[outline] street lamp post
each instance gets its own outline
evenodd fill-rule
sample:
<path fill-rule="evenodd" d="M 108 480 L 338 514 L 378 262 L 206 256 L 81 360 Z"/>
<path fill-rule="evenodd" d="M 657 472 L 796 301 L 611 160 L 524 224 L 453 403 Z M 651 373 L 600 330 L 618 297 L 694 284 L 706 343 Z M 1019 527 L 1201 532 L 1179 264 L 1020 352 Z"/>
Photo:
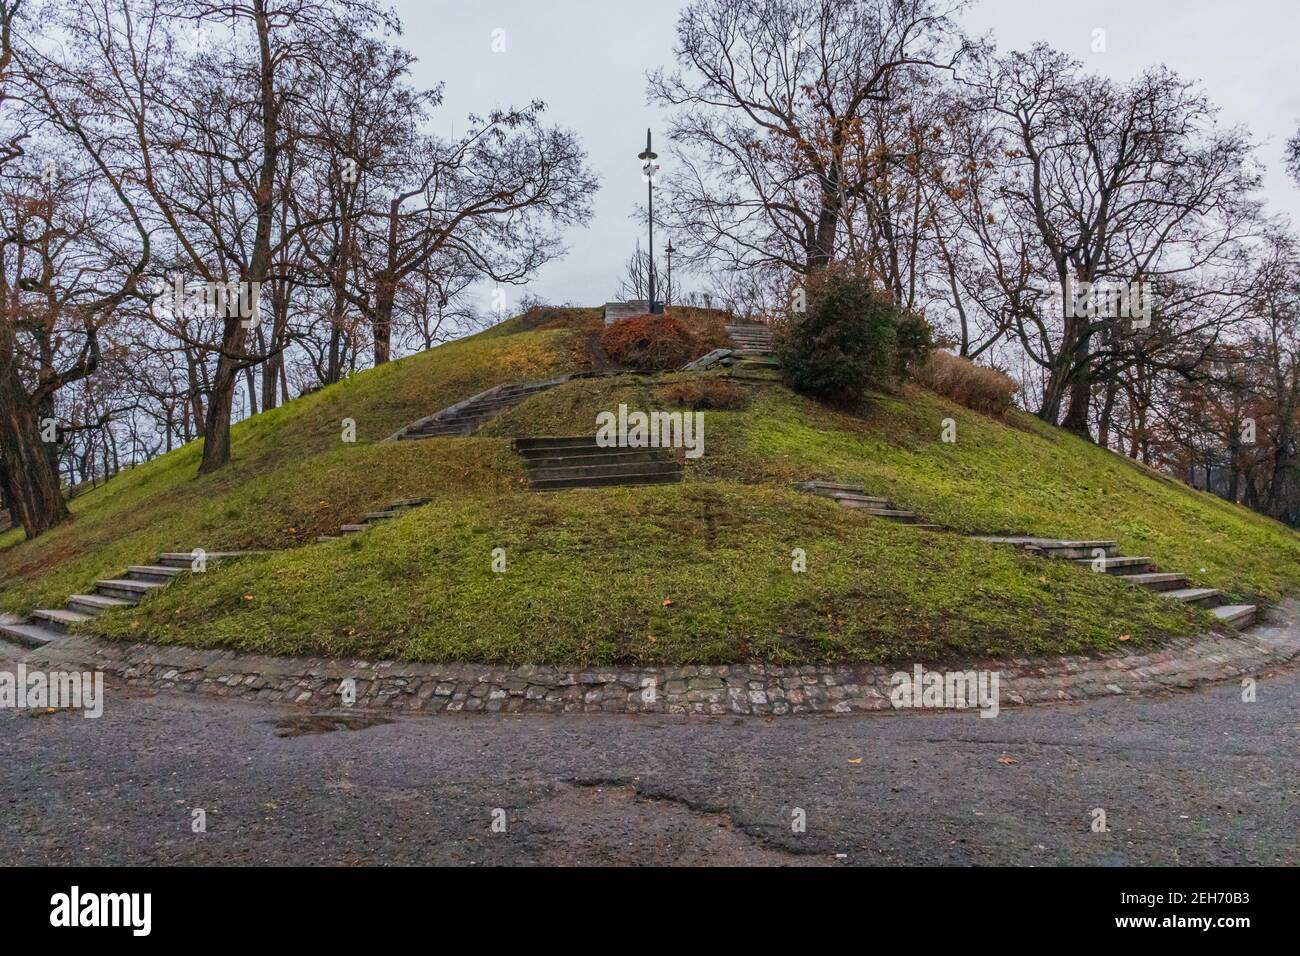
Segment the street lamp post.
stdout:
<path fill-rule="evenodd" d="M 655 162 L 657 155 L 652 149 L 651 140 L 651 132 L 648 127 L 646 149 L 637 156 L 642 162 L 642 178 L 647 183 L 648 197 L 649 266 L 649 311 L 653 314 L 658 312 L 656 300 L 654 251 L 653 242 L 653 188 L 655 178 L 660 168 L 659 164 Z"/>
<path fill-rule="evenodd" d="M 667 265 L 667 278 L 665 298 L 665 304 L 671 304 L 673 289 L 671 276 L 672 256 L 675 251 L 670 238 L 666 247 Z"/>

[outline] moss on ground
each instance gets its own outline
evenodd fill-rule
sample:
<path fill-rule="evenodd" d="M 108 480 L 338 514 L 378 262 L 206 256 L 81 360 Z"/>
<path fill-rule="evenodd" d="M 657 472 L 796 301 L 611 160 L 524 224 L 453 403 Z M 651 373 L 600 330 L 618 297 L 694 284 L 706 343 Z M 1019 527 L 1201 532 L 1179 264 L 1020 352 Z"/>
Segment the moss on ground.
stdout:
<path fill-rule="evenodd" d="M 927 533 L 880 521 L 789 490 L 790 482 L 812 478 L 852 481 L 957 531 L 1118 539 L 1122 548 L 1240 599 L 1273 599 L 1300 586 L 1300 536 L 1279 524 L 1176 483 L 1017 412 L 996 422 L 920 390 L 874 397 L 856 414 L 830 410 L 773 385 L 755 386 L 748 409 L 705 413 L 705 456 L 689 462 L 682 485 L 530 494 L 508 440 L 513 435 L 591 434 L 597 412 L 617 407 L 658 408 L 663 387 L 690 374 L 579 379 L 531 397 L 471 437 L 381 444 L 397 428 L 497 383 L 540 378 L 586 366 L 595 311 L 574 309 L 520 317 L 486 332 L 356 376 L 235 427 L 233 465 L 213 476 L 194 478 L 201 450 L 197 442 L 129 471 L 72 502 L 75 520 L 30 543 L 13 531 L 0 538 L 0 608 L 17 611 L 52 605 L 164 550 L 276 549 L 178 582 L 132 609 L 100 617 L 92 626 L 112 636 L 271 652 L 567 664 L 942 660 L 1144 645 L 1214 625 L 1209 615 L 1066 563 L 1037 560 L 954 534 Z M 435 502 L 359 535 L 319 545 L 314 539 L 396 498 L 428 495 Z M 791 572 L 793 548 L 807 551 L 808 573 Z M 340 441 L 342 419 L 357 422 L 357 443 Z M 490 570 L 495 547 L 506 548 L 507 573 Z M 944 418 L 956 421 L 957 442 L 939 441 Z"/>

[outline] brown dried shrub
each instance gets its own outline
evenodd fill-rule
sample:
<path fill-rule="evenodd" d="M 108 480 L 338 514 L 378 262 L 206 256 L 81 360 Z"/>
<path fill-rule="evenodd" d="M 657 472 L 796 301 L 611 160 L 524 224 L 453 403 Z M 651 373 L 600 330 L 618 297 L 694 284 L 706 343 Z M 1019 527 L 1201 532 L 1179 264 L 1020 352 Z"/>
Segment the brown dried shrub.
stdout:
<path fill-rule="evenodd" d="M 751 404 L 749 391 L 720 379 L 709 378 L 697 381 L 685 381 L 673 383 L 660 388 L 655 395 L 657 401 L 668 407 L 684 407 L 695 411 L 712 410 L 743 410 Z"/>
<path fill-rule="evenodd" d="M 684 317 L 669 313 L 635 316 L 617 321 L 605 328 L 601 335 L 601 344 L 609 358 L 620 365 L 646 372 L 675 370 L 716 348 L 728 346 L 729 340 L 722 320 L 714 318 L 697 318 L 688 322 Z"/>
<path fill-rule="evenodd" d="M 1011 377 L 996 369 L 977 365 L 969 360 L 946 351 L 934 350 L 924 364 L 914 370 L 914 378 L 921 385 L 959 404 L 978 412 L 1001 417 L 1012 404 L 1019 387 Z"/>

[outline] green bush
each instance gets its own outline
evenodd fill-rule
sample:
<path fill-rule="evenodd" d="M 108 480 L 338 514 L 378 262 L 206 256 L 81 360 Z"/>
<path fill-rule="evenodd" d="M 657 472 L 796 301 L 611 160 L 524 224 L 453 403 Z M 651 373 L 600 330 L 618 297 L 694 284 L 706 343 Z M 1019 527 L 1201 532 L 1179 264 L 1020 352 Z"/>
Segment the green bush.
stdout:
<path fill-rule="evenodd" d="M 923 361 L 930 351 L 930 331 L 924 321 L 901 310 L 887 294 L 875 287 L 866 273 L 850 264 L 833 263 L 803 281 L 807 311 L 790 313 L 781 332 L 777 348 L 786 384 L 799 391 L 822 400 L 843 404 L 854 404 L 869 390 L 879 389 L 902 379 L 910 362 Z"/>

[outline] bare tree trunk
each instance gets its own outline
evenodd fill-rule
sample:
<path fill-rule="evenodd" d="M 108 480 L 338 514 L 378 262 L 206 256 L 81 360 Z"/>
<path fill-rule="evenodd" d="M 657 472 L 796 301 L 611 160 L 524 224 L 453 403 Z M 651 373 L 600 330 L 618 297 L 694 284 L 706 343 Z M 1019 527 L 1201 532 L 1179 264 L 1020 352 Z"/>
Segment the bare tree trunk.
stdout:
<path fill-rule="evenodd" d="M 208 474 L 219 469 L 229 462 L 231 448 L 230 431 L 232 403 L 238 375 L 238 362 L 233 356 L 239 353 L 243 344 L 244 332 L 241 321 L 238 317 L 227 317 L 225 321 L 225 331 L 209 398 L 207 416 L 204 423 L 204 449 L 199 471 L 199 475 Z"/>
<path fill-rule="evenodd" d="M 33 412 L 31 402 L 12 363 L 5 363 L 0 372 L 0 478 L 13 520 L 22 525 L 28 539 L 35 538 L 68 517 L 69 513 L 59 480 L 58 467 L 47 444 L 41 440 L 39 421 Z"/>

